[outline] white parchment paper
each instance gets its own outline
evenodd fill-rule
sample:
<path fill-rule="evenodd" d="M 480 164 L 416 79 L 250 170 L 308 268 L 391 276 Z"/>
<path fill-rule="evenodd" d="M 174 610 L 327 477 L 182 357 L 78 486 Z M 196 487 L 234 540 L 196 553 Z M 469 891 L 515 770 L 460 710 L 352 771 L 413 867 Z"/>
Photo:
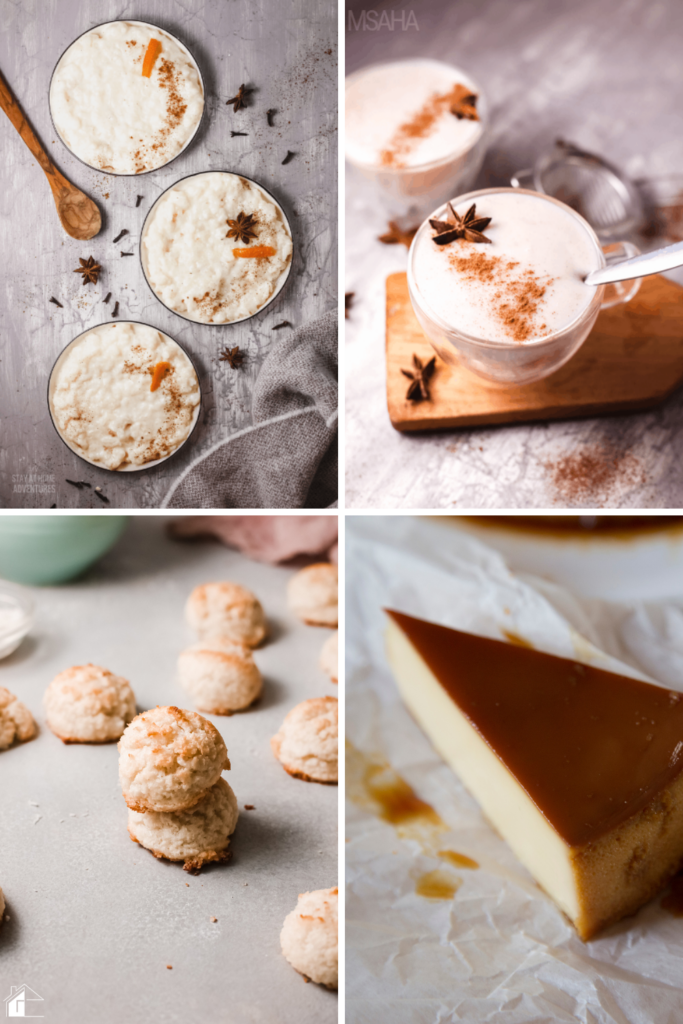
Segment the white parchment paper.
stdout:
<path fill-rule="evenodd" d="M 546 651 L 683 690 L 683 599 L 662 604 L 615 604 L 578 598 L 546 581 L 513 576 L 499 554 L 468 536 L 413 517 L 350 517 L 347 521 L 347 736 L 352 746 L 348 764 L 359 757 L 389 764 L 436 810 L 451 831 L 440 842 L 478 861 L 478 871 L 450 867 L 423 841 L 401 833 L 349 793 L 347 828 L 347 1020 L 353 1024 L 474 1021 L 526 1024 L 533 1021 L 647 1024 L 683 1020 L 683 920 L 661 910 L 659 898 L 586 945 L 488 824 L 454 773 L 445 765 L 402 704 L 383 653 L 384 607 L 389 606 L 433 621 L 499 639 L 508 630 Z M 428 900 L 415 893 L 416 878 L 438 868 L 450 873 L 460 886 L 453 900 Z"/>

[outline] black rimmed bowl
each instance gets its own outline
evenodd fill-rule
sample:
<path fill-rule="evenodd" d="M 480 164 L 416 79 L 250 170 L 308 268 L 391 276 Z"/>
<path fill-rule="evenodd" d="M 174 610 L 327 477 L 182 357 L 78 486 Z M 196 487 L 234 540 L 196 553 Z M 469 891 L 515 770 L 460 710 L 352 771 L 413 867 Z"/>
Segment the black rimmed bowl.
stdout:
<path fill-rule="evenodd" d="M 166 194 L 176 188 L 183 182 L 195 177 L 214 174 L 228 175 L 244 179 L 261 191 L 279 210 L 293 243 L 291 224 L 282 206 L 273 194 L 259 182 L 242 173 L 224 170 L 207 170 L 187 175 L 175 182 L 161 193 L 149 210 L 145 218 L 140 235 L 139 248 L 140 265 L 147 284 L 155 298 L 170 312 L 192 324 L 213 327 L 224 327 L 244 322 L 264 312 L 281 293 L 289 279 L 294 253 L 278 279 L 275 290 L 268 300 L 255 312 L 233 320 L 217 322 L 209 322 L 189 317 L 167 305 L 160 297 L 150 282 L 144 255 L 144 244 L 148 224 L 155 210 Z"/>
<path fill-rule="evenodd" d="M 151 23 L 129 19 L 115 19 L 91 27 L 76 37 L 61 54 L 53 70 L 50 80 L 48 91 L 48 104 L 52 125 L 60 140 L 74 157 L 84 165 L 102 173 L 123 177 L 137 177 L 157 171 L 169 165 L 185 152 L 195 139 L 205 116 L 206 108 L 206 92 L 204 80 L 201 70 L 195 58 L 189 49 L 173 34 Z M 202 112 L 193 131 L 181 148 L 173 157 L 158 166 L 145 171 L 137 172 L 123 172 L 108 170 L 88 163 L 73 150 L 63 138 L 58 129 L 52 111 L 52 88 L 54 77 L 62 61 L 71 48 L 82 38 L 92 32 L 113 24 L 125 24 L 141 26 L 148 28 L 172 40 L 185 54 L 197 73 L 202 91 Z"/>
<path fill-rule="evenodd" d="M 59 354 L 53 365 L 48 379 L 47 398 L 48 409 L 53 426 L 59 437 L 69 450 L 85 463 L 99 469 L 114 473 L 145 471 L 161 464 L 176 456 L 181 449 L 189 442 L 197 427 L 203 406 L 203 396 L 199 374 L 194 361 L 185 348 L 165 332 L 154 326 L 140 321 L 118 319 L 105 322 L 89 328 L 71 340 Z M 131 324 L 148 327 L 152 330 L 156 331 L 169 341 L 176 345 L 187 358 L 191 365 L 195 374 L 199 391 L 199 399 L 191 427 L 186 437 L 175 450 L 162 458 L 148 462 L 140 466 L 125 466 L 114 470 L 87 458 L 66 439 L 56 423 L 52 408 L 53 378 L 61 363 L 72 348 L 94 330 L 112 325 L 122 325 Z"/>

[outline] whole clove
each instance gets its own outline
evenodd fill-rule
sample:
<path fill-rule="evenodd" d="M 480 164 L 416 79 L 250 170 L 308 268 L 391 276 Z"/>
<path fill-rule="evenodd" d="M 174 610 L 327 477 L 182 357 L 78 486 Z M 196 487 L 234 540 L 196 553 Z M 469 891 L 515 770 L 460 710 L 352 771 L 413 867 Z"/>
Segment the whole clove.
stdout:
<path fill-rule="evenodd" d="M 58 308 L 63 308 L 63 305 L 54 297 L 49 298 L 49 302 L 55 304 Z"/>
<path fill-rule="evenodd" d="M 118 317 L 119 309 L 119 303 L 120 302 L 116 301 L 112 314 L 114 318 Z"/>
<path fill-rule="evenodd" d="M 288 321 L 282 321 L 276 325 L 271 328 L 271 330 L 278 330 L 285 327 L 290 327 L 292 326 L 290 322 Z"/>
<path fill-rule="evenodd" d="M 132 256 L 135 255 L 133 251 L 128 252 L 120 251 L 121 258 L 122 257 L 128 256 Z"/>
<path fill-rule="evenodd" d="M 231 131 L 231 137 L 241 136 L 248 137 L 248 133 L 236 131 Z"/>
<path fill-rule="evenodd" d="M 120 233 L 112 240 L 114 244 L 118 242 L 123 237 L 129 233 L 127 229 L 122 229 Z"/>
<path fill-rule="evenodd" d="M 136 208 L 139 207 L 140 204 L 143 198 L 143 196 L 141 195 L 137 195 L 136 201 L 136 205 L 135 203 Z"/>
<path fill-rule="evenodd" d="M 108 292 L 106 296 L 103 301 L 104 301 L 105 304 L 109 302 L 112 293 L 110 292 Z"/>
<path fill-rule="evenodd" d="M 293 159 L 296 154 L 293 152 L 288 150 L 286 155 L 282 162 L 282 166 L 287 164 Z"/>
<path fill-rule="evenodd" d="M 274 126 L 273 120 L 273 116 L 277 113 L 277 109 L 272 108 L 266 111 L 266 115 L 267 119 L 267 123 L 270 128 Z"/>

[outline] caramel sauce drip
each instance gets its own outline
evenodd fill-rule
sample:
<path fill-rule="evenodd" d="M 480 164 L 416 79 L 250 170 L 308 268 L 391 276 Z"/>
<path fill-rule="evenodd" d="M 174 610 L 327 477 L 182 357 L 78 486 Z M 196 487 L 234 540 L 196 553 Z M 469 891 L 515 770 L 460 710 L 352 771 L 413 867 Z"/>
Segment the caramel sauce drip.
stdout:
<path fill-rule="evenodd" d="M 233 255 L 238 258 L 267 258 L 276 254 L 276 249 L 271 246 L 261 245 L 248 248 L 239 248 L 233 249 Z"/>
<path fill-rule="evenodd" d="M 436 869 L 421 876 L 416 883 L 415 890 L 416 894 L 428 899 L 437 900 L 447 900 L 452 899 L 463 881 L 448 872 Z"/>
<path fill-rule="evenodd" d="M 479 863 L 475 860 L 465 855 L 452 850 L 438 850 L 438 856 L 457 867 L 475 870 L 479 868 Z"/>
<path fill-rule="evenodd" d="M 170 362 L 166 361 L 161 361 L 154 366 L 150 391 L 155 392 L 160 387 L 163 380 L 172 370 Z"/>
<path fill-rule="evenodd" d="M 389 615 L 404 632 L 449 697 L 504 764 L 559 835 L 570 847 L 583 847 L 639 813 L 683 772 L 683 694 L 525 647 L 472 635 L 390 611 Z"/>
<path fill-rule="evenodd" d="M 394 825 L 419 820 L 433 825 L 442 824 L 442 820 L 435 810 L 415 793 L 405 780 L 396 773 L 390 766 L 370 765 L 365 772 L 365 782 L 368 793 L 381 808 L 379 816 L 384 820 Z"/>

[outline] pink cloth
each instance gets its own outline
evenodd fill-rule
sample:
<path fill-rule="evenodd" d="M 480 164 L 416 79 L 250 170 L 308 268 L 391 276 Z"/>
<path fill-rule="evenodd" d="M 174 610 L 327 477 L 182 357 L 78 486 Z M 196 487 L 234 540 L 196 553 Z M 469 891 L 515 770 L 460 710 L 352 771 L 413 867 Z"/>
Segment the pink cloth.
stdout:
<path fill-rule="evenodd" d="M 338 520 L 336 515 L 322 516 L 257 516 L 193 516 L 176 519 L 170 525 L 171 535 L 178 540 L 210 535 L 215 537 L 227 545 L 238 549 L 249 557 L 263 562 L 278 563 L 287 561 L 302 555 L 322 557 L 333 562 L 337 561 Z"/>

